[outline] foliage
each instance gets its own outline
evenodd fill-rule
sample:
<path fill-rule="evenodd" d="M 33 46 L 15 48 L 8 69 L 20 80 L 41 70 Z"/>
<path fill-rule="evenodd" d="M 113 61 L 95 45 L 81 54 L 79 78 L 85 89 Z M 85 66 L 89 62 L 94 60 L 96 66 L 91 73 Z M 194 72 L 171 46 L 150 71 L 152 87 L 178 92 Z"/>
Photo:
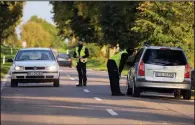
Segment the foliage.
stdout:
<path fill-rule="evenodd" d="M 100 50 L 101 52 L 101 47 L 94 43 L 91 43 L 86 45 L 89 51 L 90 58 L 91 57 L 100 57 L 101 55 Z"/>
<path fill-rule="evenodd" d="M 22 34 L 21 32 L 22 40 L 23 40 L 27 42 L 27 46 L 30 47 L 50 47 L 51 45 L 51 38 L 49 33 L 45 31 L 43 27 L 38 23 L 33 21 L 28 21 L 27 23 L 22 26 Z"/>
<path fill-rule="evenodd" d="M 74 36 L 79 38 L 83 38 L 85 42 L 93 42 L 104 45 L 104 44 L 108 44 L 115 45 L 119 43 L 124 45 L 131 38 L 131 34 L 130 30 L 134 17 L 136 10 L 136 6 L 137 6 L 139 2 L 91 2 L 80 2 L 76 1 L 72 2 L 52 2 L 54 1 L 50 2 L 53 6 L 54 20 L 55 21 L 58 28 L 60 29 L 59 34 L 62 38 L 70 37 Z"/>
<path fill-rule="evenodd" d="M 0 43 L 2 44 L 3 41 L 9 37 L 9 36 L 14 34 L 15 33 L 15 29 L 18 24 L 20 23 L 23 11 L 23 6 L 24 2 L 8 1 L 1 1 L 0 4 L 0 28 L 1 26 L 0 31 Z"/>
<path fill-rule="evenodd" d="M 136 19 L 134 27 L 133 26 L 132 31 L 136 32 L 139 36 L 140 40 L 140 44 L 144 45 L 143 44 L 144 41 L 149 40 L 151 45 L 168 46 L 172 46 L 176 47 L 179 46 L 183 48 L 187 54 L 187 55 L 190 60 L 191 65 L 193 64 L 194 56 L 193 57 L 194 51 L 194 41 L 193 43 L 194 36 L 193 29 L 194 21 L 193 23 L 194 17 L 193 10 L 194 12 L 193 2 L 142 2 L 138 8 L 139 12 L 137 15 L 137 19 Z"/>
<path fill-rule="evenodd" d="M 25 24 L 22 27 L 22 39 L 26 41 L 27 41 L 27 45 L 30 47 L 47 47 L 58 48 L 62 48 L 66 49 L 66 47 L 64 43 L 57 35 L 58 31 L 55 26 L 42 19 L 37 17 L 38 16 L 32 16 L 30 20 Z"/>
<path fill-rule="evenodd" d="M 68 2 L 70 1 L 56 2 L 50 2 L 53 6 L 54 20 L 56 23 L 58 29 L 59 27 L 59 34 L 63 39 L 67 37 L 70 38 L 72 37 L 77 38 L 84 38 L 85 42 L 89 43 L 93 42 L 100 45 L 104 45 L 108 44 L 112 46 L 119 44 L 121 49 L 128 47 L 138 47 L 142 46 L 145 41 L 149 40 L 151 45 L 170 46 L 176 47 L 179 46 L 183 48 L 187 55 L 190 61 L 191 66 L 193 66 L 194 58 L 194 41 L 193 43 L 194 36 L 193 31 L 194 27 L 194 7 L 193 2 L 186 2 L 188 1 L 180 2 L 158 1 L 146 1 L 142 2 L 138 1 L 123 2 L 109 1 L 102 1 L 94 2 L 96 1 L 85 2 L 76 1 Z"/>

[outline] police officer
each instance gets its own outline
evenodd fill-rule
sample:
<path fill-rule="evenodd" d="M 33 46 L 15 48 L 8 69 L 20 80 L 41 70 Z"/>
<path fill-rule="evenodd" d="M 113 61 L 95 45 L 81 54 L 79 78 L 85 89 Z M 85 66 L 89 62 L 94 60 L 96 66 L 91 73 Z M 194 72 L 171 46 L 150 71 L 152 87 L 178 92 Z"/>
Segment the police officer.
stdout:
<path fill-rule="evenodd" d="M 127 61 L 128 57 L 132 55 L 134 51 L 134 49 L 129 48 L 113 56 L 108 60 L 107 65 L 108 72 L 110 81 L 110 86 L 112 94 L 112 96 L 125 96 L 123 95 L 125 94 L 121 93 L 119 84 L 120 78 L 121 73 Z M 121 58 L 118 58 L 119 57 Z"/>
<path fill-rule="evenodd" d="M 78 45 L 75 49 L 73 57 L 77 59 L 77 66 L 76 66 L 79 78 L 79 84 L 75 86 L 80 87 L 85 86 L 87 85 L 87 81 L 86 70 L 87 57 L 89 57 L 89 53 L 87 48 L 84 46 L 82 41 L 80 41 L 82 40 L 78 41 Z"/>

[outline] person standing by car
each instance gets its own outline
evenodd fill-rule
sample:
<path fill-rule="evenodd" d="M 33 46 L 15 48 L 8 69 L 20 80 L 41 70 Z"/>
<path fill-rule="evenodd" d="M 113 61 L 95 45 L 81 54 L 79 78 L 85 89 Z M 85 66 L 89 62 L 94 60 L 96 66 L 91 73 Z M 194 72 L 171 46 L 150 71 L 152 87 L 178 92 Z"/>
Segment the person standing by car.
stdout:
<path fill-rule="evenodd" d="M 128 57 L 132 55 L 134 51 L 134 49 L 130 48 L 127 49 L 113 56 L 108 60 L 107 65 L 108 72 L 110 81 L 110 86 L 112 94 L 112 96 L 125 96 L 123 95 L 125 94 L 121 93 L 119 84 L 121 73 L 127 61 Z M 121 58 L 118 58 L 119 57 Z"/>
<path fill-rule="evenodd" d="M 80 41 L 82 40 L 78 41 L 78 45 L 75 49 L 73 56 L 73 57 L 77 59 L 77 66 L 76 66 L 79 78 L 79 84 L 75 86 L 79 87 L 86 86 L 87 84 L 86 68 L 87 58 L 89 57 L 89 53 L 87 48 L 85 47 L 87 46 L 84 46 L 82 41 Z"/>

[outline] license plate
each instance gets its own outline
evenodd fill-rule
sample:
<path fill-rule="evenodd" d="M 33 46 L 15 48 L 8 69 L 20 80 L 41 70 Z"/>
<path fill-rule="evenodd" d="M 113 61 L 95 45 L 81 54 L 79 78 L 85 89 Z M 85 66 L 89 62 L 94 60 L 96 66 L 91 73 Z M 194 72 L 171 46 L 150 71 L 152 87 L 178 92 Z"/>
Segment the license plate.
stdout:
<path fill-rule="evenodd" d="M 28 76 L 41 76 L 42 74 L 42 72 L 30 72 L 29 71 Z"/>
<path fill-rule="evenodd" d="M 163 77 L 174 78 L 174 74 L 176 73 L 170 73 L 160 72 L 156 72 L 155 75 L 157 77 Z"/>
<path fill-rule="evenodd" d="M 59 58 L 58 57 L 58 61 L 67 61 L 67 59 Z"/>

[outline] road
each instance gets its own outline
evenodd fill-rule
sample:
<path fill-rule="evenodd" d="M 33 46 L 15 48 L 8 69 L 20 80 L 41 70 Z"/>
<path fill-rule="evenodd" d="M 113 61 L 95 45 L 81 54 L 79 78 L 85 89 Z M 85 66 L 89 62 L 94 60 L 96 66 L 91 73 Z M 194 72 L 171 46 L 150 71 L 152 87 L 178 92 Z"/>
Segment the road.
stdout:
<path fill-rule="evenodd" d="M 61 70 L 60 87 L 53 87 L 51 83 L 31 84 L 19 84 L 19 87 L 15 88 L 11 88 L 8 80 L 1 92 L 1 125 L 66 125 L 64 124 L 73 125 L 81 124 L 90 125 L 101 125 L 105 124 L 110 125 L 117 125 L 121 124 L 132 125 L 182 125 L 184 124 L 189 125 L 194 125 L 194 100 L 190 100 L 174 99 L 173 96 L 160 94 L 156 95 L 150 93 L 146 93 L 139 98 L 128 96 L 121 97 L 111 96 L 111 95 L 107 72 L 88 70 L 88 86 L 86 87 L 78 88 L 75 86 L 78 82 L 76 69 L 72 68 L 66 68 L 62 67 Z M 125 91 L 125 77 L 121 81 L 121 88 L 124 93 Z"/>

